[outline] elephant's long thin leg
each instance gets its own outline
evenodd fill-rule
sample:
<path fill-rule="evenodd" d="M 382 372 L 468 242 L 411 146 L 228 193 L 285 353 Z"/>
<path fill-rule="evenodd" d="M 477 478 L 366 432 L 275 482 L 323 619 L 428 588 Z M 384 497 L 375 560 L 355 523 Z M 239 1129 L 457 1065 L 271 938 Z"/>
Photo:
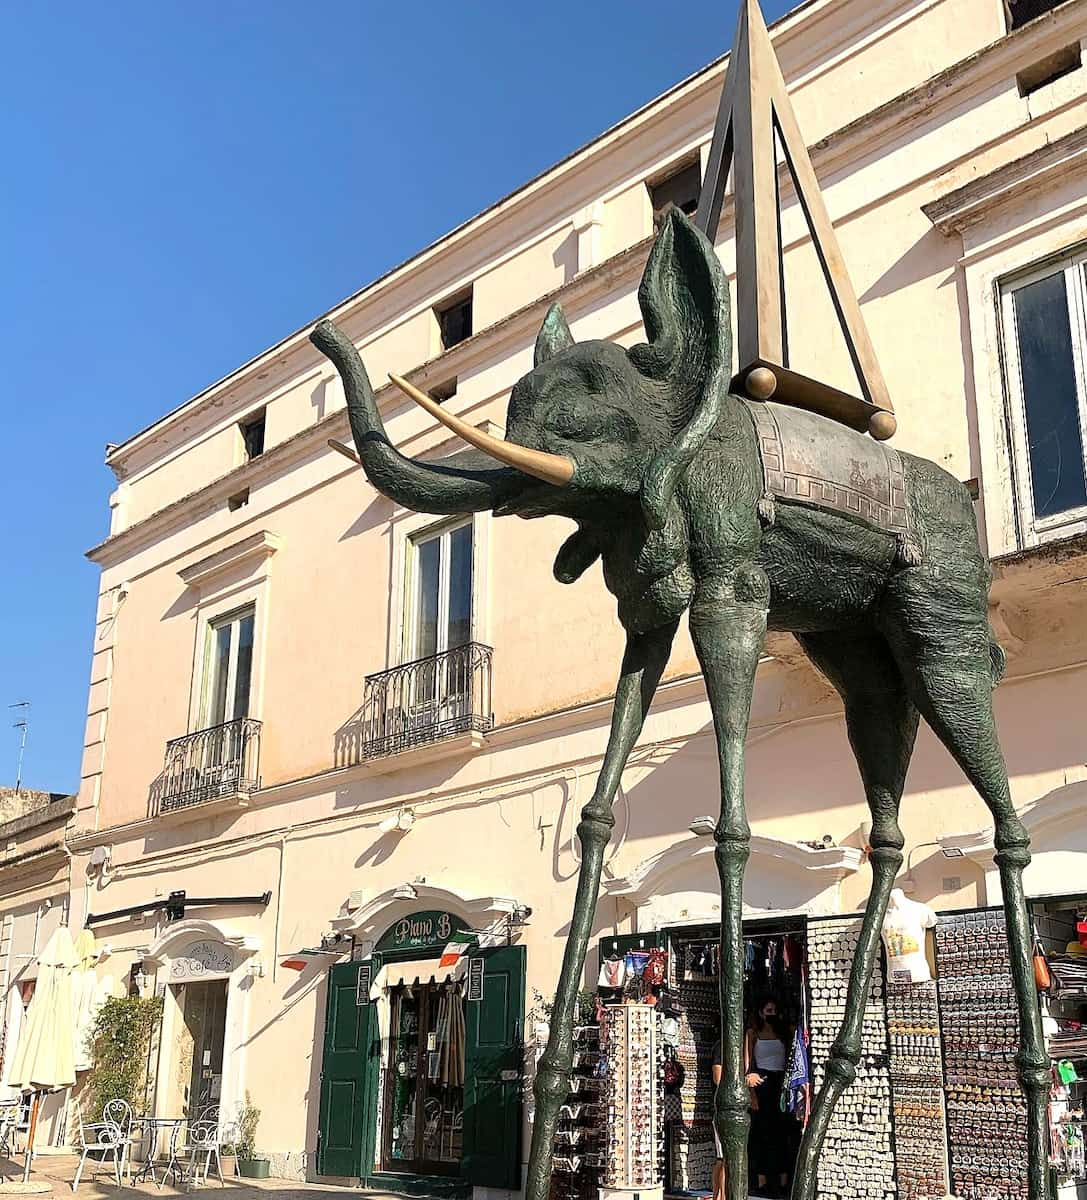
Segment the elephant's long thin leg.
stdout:
<path fill-rule="evenodd" d="M 974 626 L 923 631 L 921 636 L 904 639 L 899 662 L 915 703 L 989 807 L 995 822 L 996 861 L 1001 879 L 1011 966 L 1019 1020 L 1018 1079 L 1027 1099 L 1028 1183 L 1030 1200 L 1044 1200 L 1048 1191 L 1048 1133 L 1047 1112 L 1050 1071 L 1032 966 L 1033 924 L 1023 887 L 1023 871 L 1030 861 L 1029 834 L 1014 810 L 1010 794 L 1007 771 L 997 734 L 993 710 L 989 628 L 983 614 Z"/>
<path fill-rule="evenodd" d="M 582 852 L 574 909 L 552 1013 L 548 1043 L 538 1065 L 534 1086 L 535 1116 L 526 1183 L 526 1200 L 546 1200 L 549 1192 L 553 1143 L 559 1108 L 568 1094 L 573 1052 L 573 1033 L 577 998 L 598 895 L 604 854 L 614 823 L 612 804 L 626 763 L 638 737 L 669 656 L 677 625 L 672 624 L 647 634 L 629 636 L 616 693 L 609 740 L 594 793 L 583 810 L 577 832 Z"/>
<path fill-rule="evenodd" d="M 746 1200 L 748 1193 L 747 1143 L 750 1124 L 749 1097 L 743 1069 L 743 877 L 750 850 L 750 831 L 744 807 L 744 749 L 757 665 L 764 646 L 766 626 L 766 604 L 736 602 L 729 588 L 714 595 L 702 594 L 691 609 L 690 628 L 705 678 L 718 744 L 721 787 L 721 813 L 715 833 L 717 866 L 721 887 L 721 927 L 719 993 L 722 1047 L 722 1079 L 715 1098 L 715 1119 L 726 1163 L 726 1192 L 730 1200 Z M 742 591 L 760 594 L 763 577 L 752 568 L 741 582 Z"/>
<path fill-rule="evenodd" d="M 826 1078 L 815 1100 L 799 1153 L 793 1191 L 794 1200 L 812 1200 L 816 1191 L 818 1162 L 828 1127 L 840 1096 L 854 1080 L 861 1052 L 864 1012 L 879 951 L 882 924 L 893 883 L 902 862 L 903 837 L 898 824 L 899 805 L 918 727 L 918 712 L 908 698 L 900 672 L 885 642 L 879 637 L 851 638 L 838 633 L 800 636 L 804 649 L 842 695 L 849 738 L 858 764 L 872 818 L 870 849 L 873 879 L 847 989 L 846 1013 L 826 1066 Z"/>

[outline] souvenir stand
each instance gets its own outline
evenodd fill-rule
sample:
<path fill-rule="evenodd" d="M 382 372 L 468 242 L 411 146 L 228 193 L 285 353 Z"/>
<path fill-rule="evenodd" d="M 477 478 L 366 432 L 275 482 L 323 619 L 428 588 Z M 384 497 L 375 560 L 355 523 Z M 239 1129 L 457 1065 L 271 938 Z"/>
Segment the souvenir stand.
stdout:
<path fill-rule="evenodd" d="M 642 1200 L 662 1197 L 662 1145 L 663 1113 L 661 1089 L 663 1070 L 663 1049 L 659 1029 L 661 1017 L 656 1004 L 623 1004 L 608 1007 L 603 1013 L 601 1031 L 606 1157 L 603 1172 L 602 1197 L 638 1196 Z"/>
<path fill-rule="evenodd" d="M 1047 1048 L 1053 1063 L 1053 1080 L 1050 1104 L 1051 1163 L 1056 1179 L 1058 1200 L 1081 1200 L 1087 1196 L 1087 1158 L 1083 1142 L 1087 1123 L 1087 900 L 1035 902 L 1034 912 L 1036 935 L 1035 977 L 1042 993 Z"/>
<path fill-rule="evenodd" d="M 944 1050 L 944 1080 L 952 1193 L 964 1200 L 1016 1200 L 1027 1195 L 1026 1101 L 1018 1082 L 1015 1061 L 1018 1044 L 1018 1023 L 1004 916 L 998 909 L 940 915 L 936 930 L 939 1008 Z"/>

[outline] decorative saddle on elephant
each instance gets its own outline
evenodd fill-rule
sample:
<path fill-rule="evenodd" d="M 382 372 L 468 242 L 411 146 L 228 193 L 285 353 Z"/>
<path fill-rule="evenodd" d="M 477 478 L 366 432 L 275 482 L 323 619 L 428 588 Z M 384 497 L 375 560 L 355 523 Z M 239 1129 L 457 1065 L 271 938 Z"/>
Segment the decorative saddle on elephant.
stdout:
<path fill-rule="evenodd" d="M 921 556 L 910 526 L 902 456 L 887 444 L 848 430 L 815 413 L 793 406 L 743 399 L 756 429 L 764 475 L 764 495 L 759 507 L 760 518 L 767 524 L 773 523 L 775 502 L 791 503 L 841 514 L 896 536 L 902 565 L 917 565 Z"/>

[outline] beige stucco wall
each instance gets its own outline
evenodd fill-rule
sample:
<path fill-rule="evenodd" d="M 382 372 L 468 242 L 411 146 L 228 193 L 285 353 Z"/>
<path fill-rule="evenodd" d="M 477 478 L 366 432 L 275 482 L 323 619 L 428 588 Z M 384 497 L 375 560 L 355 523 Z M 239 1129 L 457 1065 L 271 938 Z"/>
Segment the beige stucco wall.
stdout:
<path fill-rule="evenodd" d="M 401 661 L 406 539 L 429 522 L 386 501 L 325 440 L 348 437 L 340 380 L 306 343 L 303 330 L 109 456 L 119 478 L 112 537 L 92 553 L 103 569 L 74 851 L 77 907 L 111 911 L 184 887 L 191 896 L 273 892 L 268 908 L 200 913 L 253 945 L 239 981 L 229 1095 L 250 1090 L 262 1110 L 261 1147 L 297 1158 L 313 1145 L 324 997 L 322 970 L 296 975 L 274 965 L 287 952 L 316 944 L 353 892 L 366 899 L 419 876 L 467 896 L 509 896 L 531 906 L 528 986 L 550 995 L 574 889 L 573 827 L 600 765 L 623 638 L 597 568 L 570 589 L 555 584 L 550 567 L 569 523 L 475 517 L 474 638 L 494 647 L 495 730 L 482 746 L 364 767 L 351 749 L 365 676 Z M 933 458 L 962 479 L 980 477 L 982 533 L 994 558 L 1027 548 L 1012 491 L 994 288 L 1005 274 L 1087 239 L 1082 163 L 1026 195 L 993 196 L 964 228 L 940 229 L 921 208 L 1085 123 L 1084 70 L 1024 100 L 1015 71 L 1087 33 L 1087 0 L 1078 0 L 1007 40 L 999 0 L 813 1 L 776 28 L 776 43 L 883 369 L 899 412 L 898 447 Z M 559 288 L 575 334 L 632 343 L 643 337 L 635 296 L 652 222 L 645 181 L 707 147 L 722 76 L 717 67 L 686 83 L 350 301 L 333 314 L 361 347 L 394 443 L 413 457 L 440 457 L 457 443 L 383 384 L 387 371 L 410 372 L 425 387 L 458 376 L 451 410 L 501 433 L 510 387 L 529 367 L 545 294 Z M 859 854 L 866 811 L 835 696 L 786 641 L 760 667 L 748 754 L 747 804 L 757 844 L 746 897 L 752 910 L 853 911 L 863 903 L 870 875 Z M 713 858 L 686 827 L 717 807 L 715 758 L 708 711 L 685 626 L 655 710 L 624 779 L 597 931 L 714 916 Z M 1009 676 L 995 696 L 1017 806 L 1028 808 L 1087 778 L 1081 720 L 1087 689 L 1081 550 L 1039 565 L 1017 561 L 996 571 L 994 626 L 1010 652 Z M 166 742 L 199 727 L 200 654 L 208 620 L 246 602 L 258 606 L 253 715 L 262 721 L 261 789 L 240 806 L 181 821 L 147 817 Z M 916 896 L 945 909 L 992 899 L 984 836 L 964 859 L 944 859 L 938 841 L 986 829 L 988 814 L 931 734 L 922 729 L 901 816 Z M 848 388 L 850 369 L 799 210 L 786 186 L 783 221 L 794 365 Z M 439 357 L 432 305 L 472 284 L 476 336 Z M 105 930 L 121 962 L 139 958 L 162 930 L 151 917 Z M 268 453 L 241 465 L 236 420 L 266 405 Z M 193 585 L 181 574 L 256 537 L 265 548 Z M 84 891 L 88 854 L 98 844 L 113 846 L 113 867 Z M 407 836 L 381 835 L 377 824 L 405 804 L 419 817 Z M 736 264 L 727 208 L 717 247 L 727 272 Z M 818 864 L 800 844 L 827 836 L 833 847 Z M 226 499 L 248 486 L 249 503 L 232 513 Z M 1063 860 L 1055 877 L 1068 884 L 1078 860 Z"/>

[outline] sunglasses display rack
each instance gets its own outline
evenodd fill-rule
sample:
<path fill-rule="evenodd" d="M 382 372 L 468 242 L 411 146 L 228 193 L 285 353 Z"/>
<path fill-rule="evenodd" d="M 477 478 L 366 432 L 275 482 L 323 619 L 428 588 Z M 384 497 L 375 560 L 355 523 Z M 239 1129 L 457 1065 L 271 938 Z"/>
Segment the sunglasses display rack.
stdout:
<path fill-rule="evenodd" d="M 601 1099 L 605 1120 L 602 1154 L 604 1159 L 601 1200 L 637 1192 L 642 1200 L 658 1199 L 663 1195 L 661 1161 L 664 1147 L 662 1089 L 663 1050 L 659 1030 L 659 1016 L 655 1005 L 625 1004 L 608 1007 L 603 1014 L 601 1044 L 603 1069 Z"/>
<path fill-rule="evenodd" d="M 936 931 L 939 1007 L 944 1049 L 944 1071 L 952 1193 L 967 1200 L 1016 1200 L 1027 1195 L 1026 1103 L 1018 1083 L 1014 1058 L 1018 1048 L 1018 1025 L 1004 916 L 998 910 L 940 916 Z"/>
<path fill-rule="evenodd" d="M 575 1027 L 572 1091 L 560 1108 L 554 1148 L 551 1200 L 596 1200 L 600 1186 L 603 1126 L 601 1098 L 602 1083 L 601 1032 L 597 1024 Z"/>
<path fill-rule="evenodd" d="M 893 1105 L 898 1192 L 900 1200 L 920 1200 L 927 1197 L 942 1197 L 948 1194 L 947 1156 L 948 1152 L 943 1090 L 943 1071 L 936 981 L 913 983 L 887 983 L 886 1000 L 890 1077 Z"/>
<path fill-rule="evenodd" d="M 887 1035 L 882 972 L 877 972 L 864 1012 L 862 1032 L 862 1051 L 855 1082 L 846 1090 L 831 1121 L 819 1166 L 818 1181 L 821 1200 L 894 1200 L 896 1193 L 891 1116 L 891 1089 L 887 1058 Z M 846 988 L 861 925 L 859 918 L 811 921 L 808 926 L 807 948 L 811 1012 L 811 1057 L 815 1088 L 822 1086 L 827 1060 L 845 1014 Z"/>

